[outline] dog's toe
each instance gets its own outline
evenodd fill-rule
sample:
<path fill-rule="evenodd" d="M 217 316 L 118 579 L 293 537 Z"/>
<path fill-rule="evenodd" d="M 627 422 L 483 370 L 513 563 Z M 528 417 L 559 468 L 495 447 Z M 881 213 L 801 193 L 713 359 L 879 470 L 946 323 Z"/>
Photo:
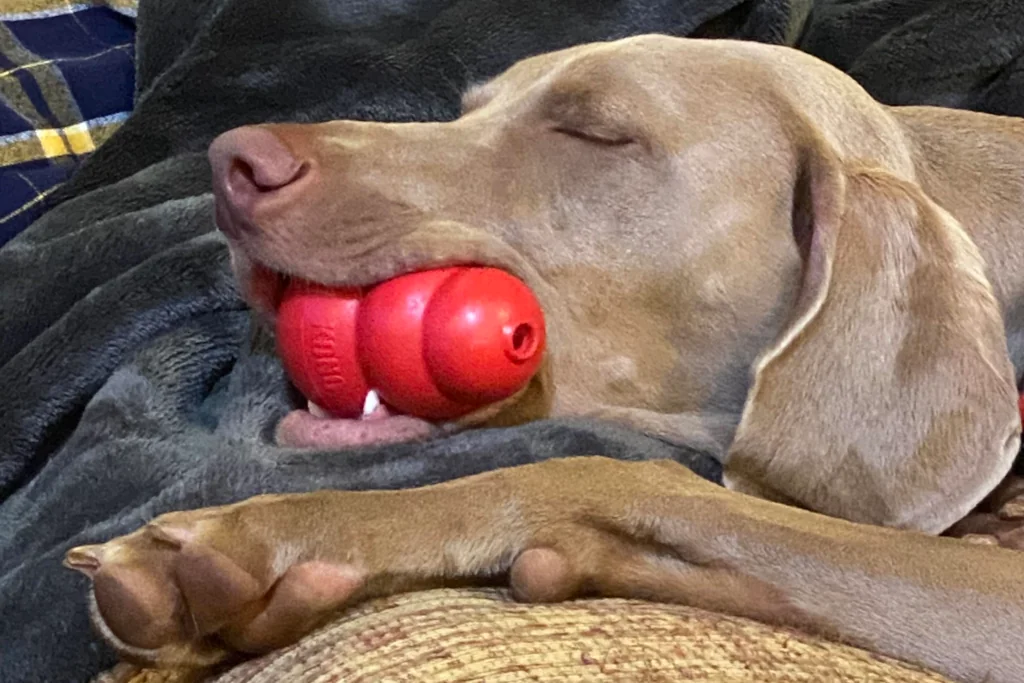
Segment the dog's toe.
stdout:
<path fill-rule="evenodd" d="M 132 648 L 146 650 L 159 648 L 172 643 L 184 641 L 187 637 L 185 630 L 188 623 L 186 608 L 171 578 L 170 558 L 152 558 L 147 561 L 126 563 L 115 561 L 102 565 L 93 577 L 93 588 L 96 608 L 105 628 L 120 642 Z"/>
<path fill-rule="evenodd" d="M 84 546 L 68 551 L 64 565 L 87 574 L 93 579 L 94 620 L 101 633 L 124 655 L 145 663 L 183 667 L 209 666 L 235 653 L 257 653 L 290 644 L 320 623 L 323 617 L 343 604 L 364 584 L 365 576 L 351 565 L 307 559 L 299 542 L 280 545 L 267 539 L 277 537 L 270 525 L 274 514 L 258 507 L 233 507 L 164 515 L 137 532 L 97 546 Z"/>
<path fill-rule="evenodd" d="M 229 653 L 216 636 L 221 629 L 249 621 L 261 611 L 272 582 L 265 550 L 254 544 L 244 544 L 244 552 L 237 558 L 219 550 L 212 541 L 223 542 L 225 533 L 219 524 L 205 516 L 192 520 L 187 514 L 177 513 L 160 518 L 136 532 L 101 545 L 73 548 L 65 557 L 65 565 L 87 574 L 93 579 L 94 621 L 103 635 L 125 655 L 151 663 L 180 666 L 206 666 L 222 659 Z"/>
<path fill-rule="evenodd" d="M 365 574 L 352 566 L 318 561 L 311 561 L 294 565 L 288 569 L 276 584 L 259 611 L 251 619 L 238 620 L 221 631 L 221 638 L 238 651 L 253 653 L 264 652 L 291 644 L 317 626 L 325 616 L 335 611 L 345 604 L 364 583 Z"/>

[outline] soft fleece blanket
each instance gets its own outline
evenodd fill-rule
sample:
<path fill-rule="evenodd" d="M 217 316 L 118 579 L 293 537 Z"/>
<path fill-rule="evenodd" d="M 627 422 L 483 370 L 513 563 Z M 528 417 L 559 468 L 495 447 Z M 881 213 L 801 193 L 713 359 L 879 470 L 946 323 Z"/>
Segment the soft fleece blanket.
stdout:
<path fill-rule="evenodd" d="M 337 453 L 287 451 L 275 447 L 268 436 L 293 399 L 266 335 L 254 330 L 230 276 L 225 245 L 214 230 L 205 148 L 217 133 L 244 123 L 362 118 L 396 121 L 452 118 L 463 85 L 495 74 L 524 56 L 574 44 L 647 32 L 734 37 L 775 42 L 793 41 L 807 12 L 806 0 L 786 0 L 394 0 L 150 0 L 139 7 L 135 112 L 60 191 L 61 203 L 0 250 L 0 676 L 5 683 L 84 681 L 113 663 L 113 653 L 94 637 L 87 621 L 86 580 L 59 566 L 66 549 L 128 532 L 164 511 L 232 502 L 258 493 L 418 485 L 503 466 L 574 454 L 600 454 L 622 458 L 676 458 L 711 479 L 719 474 L 711 459 L 629 431 L 583 422 L 540 423 L 517 429 L 478 431 L 431 443 Z"/>
<path fill-rule="evenodd" d="M 1024 116 L 1024 0 L 816 0 L 798 47 L 835 65 L 859 81 L 876 99 L 891 105 L 933 105 L 968 109 L 1002 115 Z"/>

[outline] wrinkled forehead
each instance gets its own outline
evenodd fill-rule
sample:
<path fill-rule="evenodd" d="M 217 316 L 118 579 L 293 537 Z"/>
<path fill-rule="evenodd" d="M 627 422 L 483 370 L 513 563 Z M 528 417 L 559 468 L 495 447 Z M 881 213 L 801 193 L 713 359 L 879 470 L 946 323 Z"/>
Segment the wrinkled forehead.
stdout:
<path fill-rule="evenodd" d="M 463 114 L 505 118 L 528 115 L 554 116 L 583 109 L 590 113 L 620 119 L 628 118 L 651 134 L 663 137 L 683 133 L 690 139 L 704 129 L 721 131 L 723 126 L 748 121 L 752 115 L 763 116 L 774 100 L 774 81 L 756 55 L 721 41 L 681 40 L 660 36 L 644 36 L 616 41 L 579 46 L 524 59 L 493 80 L 470 87 L 463 96 Z"/>

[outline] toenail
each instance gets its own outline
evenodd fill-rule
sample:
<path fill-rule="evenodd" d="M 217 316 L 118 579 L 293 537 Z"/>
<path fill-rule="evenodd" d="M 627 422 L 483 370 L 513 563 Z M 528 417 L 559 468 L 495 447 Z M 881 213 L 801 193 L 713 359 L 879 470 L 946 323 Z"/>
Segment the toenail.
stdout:
<path fill-rule="evenodd" d="M 82 572 L 91 578 L 99 569 L 101 565 L 99 546 L 81 546 L 70 549 L 67 553 L 64 559 L 63 563 L 65 567 Z"/>

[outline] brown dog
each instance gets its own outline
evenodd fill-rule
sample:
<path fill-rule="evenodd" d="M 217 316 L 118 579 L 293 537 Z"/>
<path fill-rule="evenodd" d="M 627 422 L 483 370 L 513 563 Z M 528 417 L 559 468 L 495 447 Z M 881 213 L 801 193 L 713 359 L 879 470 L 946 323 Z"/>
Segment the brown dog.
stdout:
<path fill-rule="evenodd" d="M 1024 368 L 1024 121 L 950 110 L 883 107 L 841 72 L 797 51 L 757 44 L 648 36 L 575 48 L 523 61 L 465 97 L 465 114 L 454 122 L 394 125 L 356 122 L 246 128 L 226 133 L 211 146 L 219 219 L 247 297 L 271 322 L 284 274 L 332 284 L 371 284 L 410 270 L 459 263 L 499 265 L 528 282 L 546 309 L 550 339 L 545 368 L 522 394 L 455 424 L 437 427 L 385 412 L 363 421 L 334 420 L 303 409 L 287 417 L 277 432 L 282 444 L 325 446 L 426 436 L 435 431 L 569 414 L 603 416 L 721 455 L 729 489 L 716 487 L 674 463 L 575 458 L 504 470 L 432 487 L 394 492 L 336 492 L 260 497 L 233 506 L 165 515 L 133 535 L 69 552 L 67 563 L 94 576 L 95 622 L 124 654 L 159 663 L 209 664 L 233 650 L 252 653 L 291 643 L 341 606 L 373 595 L 434 585 L 507 579 L 525 600 L 555 600 L 591 594 L 676 601 L 814 630 L 937 670 L 959 680 L 1008 683 L 1024 677 L 1024 554 L 938 536 L 970 513 L 1006 479 L 1021 442 L 1015 385 Z M 991 511 L 962 522 L 959 533 L 991 534 L 1005 545 L 1020 545 L 1019 492 L 1008 483 Z"/>

